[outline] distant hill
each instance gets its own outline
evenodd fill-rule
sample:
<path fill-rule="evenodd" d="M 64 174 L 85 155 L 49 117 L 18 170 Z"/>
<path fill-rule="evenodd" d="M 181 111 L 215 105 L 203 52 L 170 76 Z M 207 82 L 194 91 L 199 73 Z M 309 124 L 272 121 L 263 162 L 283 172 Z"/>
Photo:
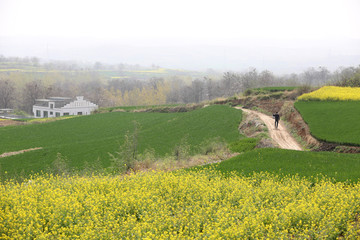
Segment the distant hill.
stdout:
<path fill-rule="evenodd" d="M 171 69 L 153 65 L 154 66 L 147 67 L 138 65 L 120 64 L 113 65 L 97 62 L 93 64 L 86 63 L 86 64 L 73 61 L 47 61 L 43 62 L 39 59 L 34 57 L 32 58 L 16 58 L 18 57 L 10 58 L 0 57 L 0 73 L 9 73 L 13 72 L 30 73 L 38 73 L 61 72 L 65 73 L 68 72 L 94 72 L 109 79 L 129 79 L 134 78 L 140 80 L 147 80 L 152 78 L 174 76 L 200 78 L 206 75 L 204 72 L 192 71 L 181 69 Z M 218 75 L 220 73 L 212 72 L 212 74 Z"/>

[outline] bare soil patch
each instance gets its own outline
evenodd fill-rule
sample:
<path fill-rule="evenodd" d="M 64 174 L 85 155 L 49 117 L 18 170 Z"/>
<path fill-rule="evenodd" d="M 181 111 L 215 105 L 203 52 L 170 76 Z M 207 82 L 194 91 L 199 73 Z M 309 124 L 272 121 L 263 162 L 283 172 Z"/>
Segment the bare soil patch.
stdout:
<path fill-rule="evenodd" d="M 26 149 L 18 151 L 10 152 L 6 152 L 0 155 L 0 158 L 11 156 L 20 154 L 31 151 L 42 149 L 42 147 L 36 147 L 38 148 L 34 148 Z"/>
<path fill-rule="evenodd" d="M 8 119 L 0 119 L 0 127 L 2 127 L 14 125 L 22 125 L 25 124 L 21 122 Z"/>
<path fill-rule="evenodd" d="M 301 137 L 303 141 L 307 144 L 308 147 L 313 148 L 317 148 L 321 147 L 322 143 L 312 136 L 310 132 L 310 129 L 303 119 L 300 113 L 295 109 L 293 101 L 288 101 L 286 102 L 285 102 L 280 112 L 282 118 L 289 122 L 291 126 L 296 132 L 297 135 Z"/>

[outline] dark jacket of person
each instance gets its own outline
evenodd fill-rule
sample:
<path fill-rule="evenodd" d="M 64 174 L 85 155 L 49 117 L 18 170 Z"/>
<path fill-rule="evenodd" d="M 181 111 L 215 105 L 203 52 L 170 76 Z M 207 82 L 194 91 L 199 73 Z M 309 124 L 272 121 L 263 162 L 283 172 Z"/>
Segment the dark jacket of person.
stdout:
<path fill-rule="evenodd" d="M 275 121 L 279 121 L 280 117 L 281 116 L 277 113 L 273 114 L 273 115 L 275 119 Z"/>

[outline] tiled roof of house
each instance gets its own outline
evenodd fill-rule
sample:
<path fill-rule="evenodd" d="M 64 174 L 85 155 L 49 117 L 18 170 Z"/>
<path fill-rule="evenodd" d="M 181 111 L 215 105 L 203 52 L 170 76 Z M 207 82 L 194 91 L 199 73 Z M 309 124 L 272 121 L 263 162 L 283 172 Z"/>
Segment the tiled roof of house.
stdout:
<path fill-rule="evenodd" d="M 36 106 L 48 107 L 49 106 L 49 102 L 54 102 L 55 104 L 54 108 L 60 108 L 70 103 L 70 102 L 74 100 L 72 98 L 60 97 L 49 97 L 51 98 L 43 99 L 36 99 L 35 107 Z"/>

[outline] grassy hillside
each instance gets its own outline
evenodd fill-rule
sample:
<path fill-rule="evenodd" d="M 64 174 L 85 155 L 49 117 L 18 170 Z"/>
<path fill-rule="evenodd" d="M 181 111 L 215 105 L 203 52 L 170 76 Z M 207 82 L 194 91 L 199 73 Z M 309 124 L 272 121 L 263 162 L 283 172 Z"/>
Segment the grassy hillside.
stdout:
<path fill-rule="evenodd" d="M 270 87 L 254 88 L 249 90 L 251 90 L 256 93 L 256 92 L 264 94 L 266 93 L 275 92 L 292 91 L 298 87 L 282 86 L 278 86 L 280 87 Z"/>
<path fill-rule="evenodd" d="M 254 172 L 268 172 L 277 174 L 296 175 L 307 177 L 317 176 L 319 174 L 333 178 L 339 181 L 344 181 L 348 180 L 357 182 L 360 177 L 360 154 L 344 154 L 328 152 L 307 152 L 290 150 L 267 148 L 247 152 L 216 165 L 216 169 L 225 172 L 235 171 L 240 173 L 251 174 Z"/>
<path fill-rule="evenodd" d="M 360 126 L 359 122 L 360 110 L 360 101 L 354 101 L 299 101 L 295 103 L 296 109 L 300 112 L 303 118 L 310 128 L 311 134 L 317 138 L 324 141 L 333 142 L 344 144 L 356 145 L 360 145 Z"/>
<path fill-rule="evenodd" d="M 44 149 L 4 158 L 0 158 L 1 169 L 10 173 L 24 171 L 26 173 L 32 170 L 36 172 L 46 169 L 56 158 L 57 153 L 61 153 L 68 160 L 70 167 L 82 168 L 85 161 L 91 164 L 98 159 L 102 162 L 103 166 L 109 166 L 109 154 L 117 151 L 124 140 L 124 136 L 127 132 L 132 133 L 134 129 L 133 121 L 140 123 L 140 131 L 138 137 L 138 147 L 140 152 L 153 147 L 157 156 L 163 156 L 167 154 L 172 154 L 176 146 L 184 143 L 190 146 L 191 153 L 196 153 L 203 142 L 219 137 L 228 142 L 236 141 L 239 137 L 237 127 L 241 120 L 241 111 L 225 106 L 216 105 L 185 113 L 139 113 L 117 112 L 85 116 L 42 124 L 0 128 L 0 153 L 37 147 L 41 147 Z"/>

